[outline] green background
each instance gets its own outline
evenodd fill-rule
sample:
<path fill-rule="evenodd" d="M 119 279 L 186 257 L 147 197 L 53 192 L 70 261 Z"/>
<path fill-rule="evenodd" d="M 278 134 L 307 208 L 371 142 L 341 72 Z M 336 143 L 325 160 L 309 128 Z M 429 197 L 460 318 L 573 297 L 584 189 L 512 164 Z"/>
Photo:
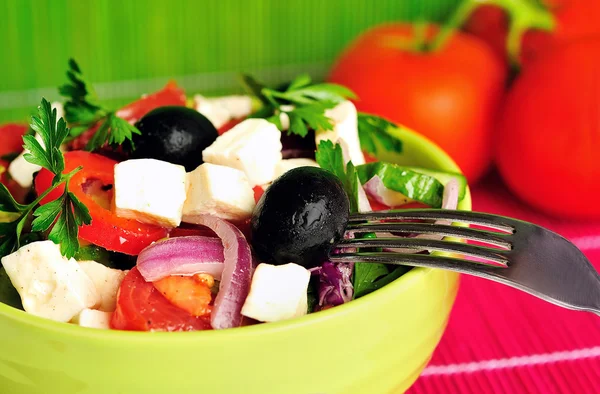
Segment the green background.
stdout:
<path fill-rule="evenodd" d="M 172 0 L 0 0 L 0 120 L 26 120 L 41 98 L 58 99 L 56 87 L 64 81 L 68 57 L 74 57 L 95 86 L 101 99 L 115 105 L 130 101 L 141 94 L 159 89 L 170 78 L 174 78 L 190 93 L 201 92 L 208 95 L 236 91 L 238 87 L 236 76 L 239 71 L 251 72 L 269 82 L 283 81 L 301 72 L 307 72 L 317 79 L 323 78 L 338 53 L 360 32 L 380 22 L 424 19 L 442 21 L 459 0 L 217 0 L 212 1 Z"/>

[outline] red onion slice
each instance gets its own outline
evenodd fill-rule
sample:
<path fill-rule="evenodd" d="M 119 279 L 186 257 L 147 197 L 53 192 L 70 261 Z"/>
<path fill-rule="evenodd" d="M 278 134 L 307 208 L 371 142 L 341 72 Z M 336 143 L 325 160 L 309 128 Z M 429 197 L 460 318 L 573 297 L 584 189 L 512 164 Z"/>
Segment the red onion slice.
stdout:
<path fill-rule="evenodd" d="M 235 226 L 224 220 L 208 215 L 198 215 L 193 218 L 195 224 L 203 225 L 213 230 L 222 241 L 224 258 L 224 267 L 221 278 L 220 288 L 215 300 L 211 318 L 211 326 L 215 329 L 221 329 L 239 327 L 242 322 L 241 310 L 250 289 L 253 261 L 250 247 L 242 232 Z"/>
<path fill-rule="evenodd" d="M 363 187 L 362 187 L 359 182 L 358 189 L 358 208 L 359 212 L 371 212 L 372 208 L 367 196 L 367 195 Z"/>
<path fill-rule="evenodd" d="M 224 265 L 223 247 L 220 239 L 212 237 L 196 236 L 172 238 L 154 243 L 143 250 L 137 258 L 137 266 L 140 273 L 147 282 L 153 282 L 171 275 L 193 275 L 199 273 L 206 273 L 220 280 Z"/>

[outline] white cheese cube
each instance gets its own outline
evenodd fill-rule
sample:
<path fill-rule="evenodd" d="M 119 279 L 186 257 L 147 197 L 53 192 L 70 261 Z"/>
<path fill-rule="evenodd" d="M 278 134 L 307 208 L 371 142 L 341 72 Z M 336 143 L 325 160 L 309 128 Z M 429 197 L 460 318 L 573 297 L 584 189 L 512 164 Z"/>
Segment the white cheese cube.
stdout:
<path fill-rule="evenodd" d="M 217 138 L 214 143 L 202 152 L 204 162 L 226 166 L 238 169 L 244 172 L 248 178 L 251 186 L 266 184 L 274 179 L 276 166 L 282 159 L 281 133 L 275 125 L 263 119 L 247 119 L 237 125 L 227 132 Z"/>
<path fill-rule="evenodd" d="M 254 192 L 244 172 L 233 168 L 208 163 L 204 163 L 188 175 L 188 193 L 183 209 L 183 222 L 189 221 L 194 222 L 193 217 L 198 215 L 209 214 L 228 220 L 243 220 L 250 217 L 255 206 Z"/>
<path fill-rule="evenodd" d="M 79 265 L 92 281 L 99 296 L 99 300 L 98 310 L 106 312 L 112 312 L 116 309 L 117 293 L 121 283 L 128 271 L 113 269 L 94 261 L 80 261 Z"/>
<path fill-rule="evenodd" d="M 319 167 L 315 160 L 310 159 L 306 158 L 294 158 L 292 159 L 287 159 L 283 160 L 277 164 L 275 178 L 279 177 L 291 169 L 308 166 L 315 167 Z"/>
<path fill-rule="evenodd" d="M 99 297 L 93 283 L 74 259 L 66 259 L 61 255 L 59 246 L 50 241 L 39 241 L 24 246 L 10 255 L 4 257 L 1 261 L 13 285 L 21 297 L 24 310 L 31 314 L 58 321 L 67 322 L 84 309 L 95 307 L 99 302 Z"/>
<path fill-rule="evenodd" d="M 33 181 L 33 177 L 35 173 L 41 170 L 41 166 L 28 162 L 23 156 L 30 151 L 24 150 L 8 165 L 8 174 L 23 188 L 31 188 Z M 44 147 L 44 143 L 40 135 L 36 133 L 35 138 L 43 148 Z"/>
<path fill-rule="evenodd" d="M 75 316 L 71 322 L 80 326 L 84 327 L 100 329 L 110 329 L 110 321 L 112 317 L 112 312 L 105 312 L 97 310 L 89 309 L 84 309 L 76 316 Z"/>
<path fill-rule="evenodd" d="M 159 225 L 166 227 L 178 227 L 181 221 L 183 206 L 186 198 L 187 190 L 186 172 L 183 166 L 152 159 L 137 159 L 124 161 L 114 166 L 114 201 L 115 211 L 118 216 L 137 220 L 141 222 Z"/>
<path fill-rule="evenodd" d="M 220 128 L 233 119 L 238 119 L 248 116 L 252 111 L 252 100 L 249 96 L 239 95 L 226 96 L 213 98 L 207 98 L 201 95 L 195 95 L 194 98 L 195 109 L 207 117 L 216 128 Z"/>
<path fill-rule="evenodd" d="M 245 95 L 232 95 L 228 96 L 224 96 L 212 98 L 208 99 L 215 104 L 228 111 L 230 115 L 231 119 L 237 119 L 245 117 L 252 113 L 252 97 Z"/>
<path fill-rule="evenodd" d="M 245 301 L 242 310 L 242 315 L 264 322 L 270 322 L 283 320 L 301 316 L 307 314 L 307 291 L 310 279 L 310 272 L 301 266 L 293 263 L 277 266 L 261 263 L 257 267 L 254 273 L 249 294 Z"/>
<path fill-rule="evenodd" d="M 365 159 L 360 144 L 358 130 L 357 109 L 351 101 L 344 101 L 332 109 L 326 110 L 325 115 L 334 121 L 334 129 L 329 131 L 319 130 L 316 133 L 316 144 L 323 140 L 330 140 L 334 143 L 343 140 L 348 150 L 348 158 L 355 166 L 365 164 Z"/>

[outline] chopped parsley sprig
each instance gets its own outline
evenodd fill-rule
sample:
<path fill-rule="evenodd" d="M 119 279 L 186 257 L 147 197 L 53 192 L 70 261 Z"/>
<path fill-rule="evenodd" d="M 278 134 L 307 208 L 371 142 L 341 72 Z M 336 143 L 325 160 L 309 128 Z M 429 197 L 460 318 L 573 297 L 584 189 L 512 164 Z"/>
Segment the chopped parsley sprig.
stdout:
<path fill-rule="evenodd" d="M 329 140 L 322 140 L 318 145 L 316 153 L 316 160 L 320 167 L 334 174 L 341 181 L 348 196 L 350 205 L 350 212 L 354 213 L 358 212 L 358 188 L 361 187 L 357 172 L 355 167 L 351 161 L 345 164 L 342 148 L 340 144 L 334 144 Z"/>
<path fill-rule="evenodd" d="M 289 127 L 288 132 L 304 137 L 308 134 L 308 129 L 319 130 L 332 130 L 334 126 L 332 120 L 326 116 L 325 111 L 334 107 L 341 102 L 347 99 L 356 97 L 352 91 L 340 85 L 329 83 L 313 84 L 309 75 L 303 74 L 294 79 L 287 87 L 280 89 L 268 88 L 249 75 L 242 75 L 242 84 L 249 93 L 259 99 L 264 106 L 251 116 L 257 118 L 264 118 L 274 124 L 281 130 L 283 129 L 280 116 L 283 112 L 289 119 Z"/>
<path fill-rule="evenodd" d="M 68 258 L 73 257 L 79 249 L 78 234 L 79 225 L 90 224 L 92 219 L 87 208 L 69 189 L 69 181 L 81 168 L 81 166 L 66 174 L 62 173 L 65 167 L 64 156 L 59 148 L 70 133 L 63 118 L 57 120 L 56 110 L 43 98 L 37 116 L 32 117 L 31 127 L 41 138 L 42 144 L 31 135 L 23 136 L 24 146 L 29 152 L 24 157 L 28 162 L 41 166 L 54 174 L 52 186 L 37 197 L 35 201 L 27 205 L 18 204 L 5 186 L 0 184 L 0 211 L 6 220 L 0 223 L 0 257 L 11 253 L 20 247 L 25 236 L 24 229 L 33 214 L 34 219 L 31 225 L 31 231 L 35 233 L 44 233 L 49 231 L 47 237 L 54 242 L 61 245 L 61 253 Z M 39 206 L 39 204 L 46 196 L 59 187 L 64 189 L 60 197 L 49 203 Z"/>
<path fill-rule="evenodd" d="M 97 150 L 106 144 L 116 147 L 126 141 L 132 141 L 134 134 L 141 134 L 137 128 L 116 115 L 116 111 L 110 111 L 101 105 L 93 87 L 84 77 L 79 66 L 74 60 L 70 59 L 67 74 L 69 82 L 59 88 L 59 93 L 68 99 L 64 105 L 66 120 L 72 128 L 71 136 L 75 137 L 97 124 L 97 130 L 86 146 L 86 150 L 91 151 Z M 130 143 L 133 149 L 133 142 Z"/>

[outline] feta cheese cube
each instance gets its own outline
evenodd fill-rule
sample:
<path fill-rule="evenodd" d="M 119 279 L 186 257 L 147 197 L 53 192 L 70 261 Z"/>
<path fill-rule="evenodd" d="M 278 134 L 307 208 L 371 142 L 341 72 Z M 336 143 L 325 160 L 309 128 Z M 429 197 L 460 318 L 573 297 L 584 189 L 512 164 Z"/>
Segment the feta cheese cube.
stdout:
<path fill-rule="evenodd" d="M 276 167 L 276 171 L 275 178 L 279 177 L 288 171 L 295 168 L 308 166 L 315 167 L 319 167 L 315 160 L 310 159 L 306 158 L 294 158 L 292 159 L 286 159 L 279 162 Z"/>
<path fill-rule="evenodd" d="M 237 125 L 227 132 L 217 138 L 214 143 L 202 152 L 204 162 L 226 166 L 238 169 L 244 172 L 248 178 L 251 186 L 266 184 L 274 179 L 276 166 L 282 159 L 281 133 L 275 125 L 263 119 L 247 119 Z"/>
<path fill-rule="evenodd" d="M 188 221 L 196 215 L 209 214 L 228 220 L 243 220 L 250 217 L 255 206 L 254 192 L 244 172 L 233 168 L 208 163 L 204 163 L 188 175 L 188 181 L 189 187 L 187 197 L 183 209 L 183 222 Z"/>
<path fill-rule="evenodd" d="M 24 155 L 30 151 L 24 150 L 8 165 L 8 174 L 23 188 L 30 188 L 33 183 L 33 177 L 36 172 L 40 171 L 42 167 L 36 164 L 32 164 L 25 159 Z M 43 148 L 44 147 L 44 143 L 40 135 L 36 133 L 35 138 Z"/>
<path fill-rule="evenodd" d="M 9 164 L 8 171 L 9 175 L 23 188 L 30 188 L 33 183 L 33 177 L 35 173 L 41 170 L 41 166 L 28 162 L 23 156 L 30 151 L 24 150 Z M 62 104 L 59 102 L 55 102 L 51 104 L 52 108 L 57 110 L 57 120 L 64 116 L 64 110 Z M 40 135 L 36 134 L 35 139 L 44 147 L 45 145 Z"/>
<path fill-rule="evenodd" d="M 39 241 L 23 246 L 17 251 L 7 256 L 3 257 L 1 261 L 13 285 L 21 297 L 22 303 L 25 311 L 38 316 L 62 322 L 67 322 L 86 308 L 94 308 L 100 300 L 93 283 L 74 259 L 66 259 L 61 255 L 59 246 L 50 241 Z"/>
<path fill-rule="evenodd" d="M 245 316 L 264 322 L 270 322 L 283 320 L 301 316 L 307 314 L 307 291 L 310 279 L 310 272 L 303 267 L 293 263 L 278 266 L 261 263 L 257 266 L 252 279 L 251 288 L 243 306 L 241 313 Z"/>
<path fill-rule="evenodd" d="M 110 329 L 110 321 L 112 317 L 112 312 L 105 312 L 97 310 L 91 309 L 83 309 L 78 315 L 73 318 L 71 322 L 80 326 L 85 327 L 100 329 Z"/>
<path fill-rule="evenodd" d="M 365 159 L 360 144 L 358 133 L 357 109 L 351 101 L 344 101 L 332 109 L 326 110 L 325 115 L 334 121 L 334 130 L 318 130 L 316 133 L 316 144 L 323 140 L 330 140 L 335 143 L 341 140 L 345 143 L 347 150 L 348 156 L 347 160 L 351 160 L 354 165 L 358 165 L 365 164 Z"/>
<path fill-rule="evenodd" d="M 252 100 L 249 96 L 239 95 L 226 96 L 213 98 L 207 98 L 201 95 L 195 95 L 194 97 L 195 109 L 209 119 L 217 129 L 221 127 L 233 119 L 238 119 L 248 116 L 252 111 Z"/>
<path fill-rule="evenodd" d="M 187 192 L 187 180 L 186 172 L 183 166 L 152 159 L 136 159 L 125 161 L 115 165 L 114 174 L 114 201 L 115 211 L 118 216 L 137 220 L 141 222 L 159 225 L 166 227 L 177 227 L 181 222 L 183 206 Z"/>
<path fill-rule="evenodd" d="M 122 281 L 126 275 L 128 271 L 113 269 L 94 261 L 80 261 L 79 265 L 88 276 L 94 284 L 99 297 L 99 304 L 97 309 L 106 312 L 113 312 L 116 308 L 117 296 L 118 290 Z"/>

